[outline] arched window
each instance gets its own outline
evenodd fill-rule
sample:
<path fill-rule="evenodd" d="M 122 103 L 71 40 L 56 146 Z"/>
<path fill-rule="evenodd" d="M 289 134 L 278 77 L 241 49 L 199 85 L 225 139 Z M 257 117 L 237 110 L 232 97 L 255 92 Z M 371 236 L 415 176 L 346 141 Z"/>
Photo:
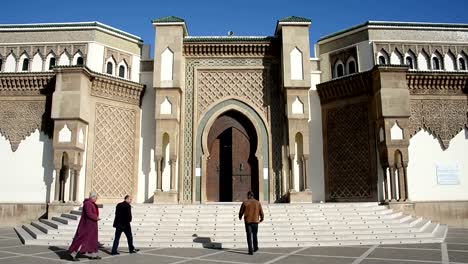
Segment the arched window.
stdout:
<path fill-rule="evenodd" d="M 444 69 L 443 64 L 443 60 L 441 55 L 437 50 L 433 53 L 431 61 L 432 63 L 432 70 L 442 70 Z"/>
<path fill-rule="evenodd" d="M 350 61 L 348 64 L 348 70 L 349 74 L 352 74 L 356 72 L 356 65 L 355 61 Z"/>
<path fill-rule="evenodd" d="M 49 60 L 49 70 L 52 70 L 53 66 L 54 68 L 56 64 L 56 59 L 55 57 L 51 57 Z"/>
<path fill-rule="evenodd" d="M 378 59 L 379 59 L 379 64 L 381 65 L 385 65 L 386 64 L 386 60 L 384 56 L 380 55 Z"/>
<path fill-rule="evenodd" d="M 344 76 L 345 72 L 345 70 L 343 62 L 341 60 L 337 60 L 334 64 L 333 73 L 334 78 L 338 78 Z"/>
<path fill-rule="evenodd" d="M 405 63 L 409 68 L 409 69 L 413 70 L 417 69 L 417 62 L 416 55 L 411 51 L 413 50 L 408 50 L 408 52 L 404 54 L 405 59 Z"/>
<path fill-rule="evenodd" d="M 414 64 L 413 59 L 409 56 L 407 57 L 406 58 L 406 65 L 410 66 L 409 67 L 409 69 L 414 69 Z"/>
<path fill-rule="evenodd" d="M 78 57 L 76 61 L 76 65 L 83 65 L 84 63 L 83 57 L 79 56 L 81 57 Z"/>
<path fill-rule="evenodd" d="M 107 74 L 111 74 L 112 76 L 113 72 L 113 63 L 109 61 L 110 62 L 107 62 L 106 68 L 106 72 Z"/>
<path fill-rule="evenodd" d="M 432 69 L 434 70 L 438 70 L 442 69 L 440 67 L 440 62 L 438 58 L 437 57 L 433 57 L 432 60 Z"/>
<path fill-rule="evenodd" d="M 23 59 L 22 67 L 22 71 L 28 71 L 29 69 L 29 60 L 30 59 L 27 58 Z"/>
<path fill-rule="evenodd" d="M 467 69 L 466 61 L 464 57 L 459 57 L 458 62 L 459 66 L 459 70 L 466 71 Z"/>
<path fill-rule="evenodd" d="M 354 58 L 355 57 L 350 57 L 347 62 L 347 73 L 349 74 L 353 74 L 357 72 L 356 67 L 356 62 Z"/>
<path fill-rule="evenodd" d="M 119 71 L 118 76 L 122 78 L 125 78 L 125 67 L 122 65 L 119 66 Z"/>
<path fill-rule="evenodd" d="M 385 65 L 389 64 L 390 61 L 388 53 L 383 49 L 381 49 L 377 54 L 377 63 L 380 65 Z"/>
<path fill-rule="evenodd" d="M 338 66 L 337 64 L 337 77 L 342 77 L 344 75 L 344 71 L 343 64 L 339 64 Z"/>

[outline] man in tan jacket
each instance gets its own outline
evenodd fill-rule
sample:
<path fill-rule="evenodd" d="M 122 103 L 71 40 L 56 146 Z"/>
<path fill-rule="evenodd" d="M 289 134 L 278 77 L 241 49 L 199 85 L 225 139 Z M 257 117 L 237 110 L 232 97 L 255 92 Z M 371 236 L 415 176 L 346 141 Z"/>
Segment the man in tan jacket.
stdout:
<path fill-rule="evenodd" d="M 244 215 L 244 219 L 247 236 L 247 241 L 248 245 L 249 255 L 251 255 L 258 250 L 258 242 L 257 237 L 258 227 L 258 223 L 264 221 L 264 216 L 261 204 L 254 198 L 254 194 L 251 190 L 247 194 L 248 199 L 243 202 L 240 209 L 239 214 L 239 220 L 241 220 Z M 253 246 L 252 243 L 252 238 L 253 240 Z"/>

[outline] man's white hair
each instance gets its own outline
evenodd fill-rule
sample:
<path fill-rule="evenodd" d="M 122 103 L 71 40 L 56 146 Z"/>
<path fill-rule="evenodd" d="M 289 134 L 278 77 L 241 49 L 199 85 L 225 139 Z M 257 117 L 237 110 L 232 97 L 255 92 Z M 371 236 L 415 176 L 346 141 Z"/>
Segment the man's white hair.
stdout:
<path fill-rule="evenodd" d="M 89 198 L 91 198 L 96 197 L 97 199 L 97 193 L 95 191 L 91 191 L 89 194 Z"/>

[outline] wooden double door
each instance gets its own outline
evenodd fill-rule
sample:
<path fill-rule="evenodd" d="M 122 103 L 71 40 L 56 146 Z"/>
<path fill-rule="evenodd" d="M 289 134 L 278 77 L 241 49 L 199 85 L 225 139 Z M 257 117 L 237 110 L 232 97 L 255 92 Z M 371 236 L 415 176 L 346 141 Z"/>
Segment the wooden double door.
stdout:
<path fill-rule="evenodd" d="M 207 164 L 207 200 L 210 202 L 228 202 L 243 201 L 246 197 L 247 192 L 251 190 L 257 195 L 259 182 L 258 175 L 258 162 L 255 156 L 255 152 L 257 145 L 257 138 L 254 127 L 250 121 L 239 112 L 231 111 L 220 116 L 214 123 L 208 135 L 208 146 L 210 150 L 210 155 Z"/>

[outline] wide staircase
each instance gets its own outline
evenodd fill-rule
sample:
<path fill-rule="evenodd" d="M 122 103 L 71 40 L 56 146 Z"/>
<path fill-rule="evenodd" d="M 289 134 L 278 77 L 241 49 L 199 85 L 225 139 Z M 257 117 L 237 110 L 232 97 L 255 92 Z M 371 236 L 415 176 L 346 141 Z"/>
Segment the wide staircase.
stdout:
<path fill-rule="evenodd" d="M 259 226 L 259 242 L 262 247 L 298 247 L 321 246 L 396 244 L 411 243 L 441 243 L 445 238 L 447 227 L 421 218 L 414 218 L 375 203 L 332 203 L 314 204 L 273 204 L 263 205 L 265 220 Z M 246 247 L 246 239 L 244 223 L 238 219 L 238 211 L 240 204 L 228 203 L 230 204 L 173 205 L 133 204 L 133 214 L 132 229 L 136 247 L 173 247 L 242 248 Z M 67 246 L 72 242 L 82 211 L 78 208 L 70 213 L 48 219 L 42 219 L 15 229 L 23 242 L 27 245 L 44 245 Z M 108 247 L 112 245 L 114 234 L 113 222 L 116 205 L 105 205 L 100 210 L 99 241 Z M 120 245 L 126 247 L 126 239 L 123 234 Z"/>

